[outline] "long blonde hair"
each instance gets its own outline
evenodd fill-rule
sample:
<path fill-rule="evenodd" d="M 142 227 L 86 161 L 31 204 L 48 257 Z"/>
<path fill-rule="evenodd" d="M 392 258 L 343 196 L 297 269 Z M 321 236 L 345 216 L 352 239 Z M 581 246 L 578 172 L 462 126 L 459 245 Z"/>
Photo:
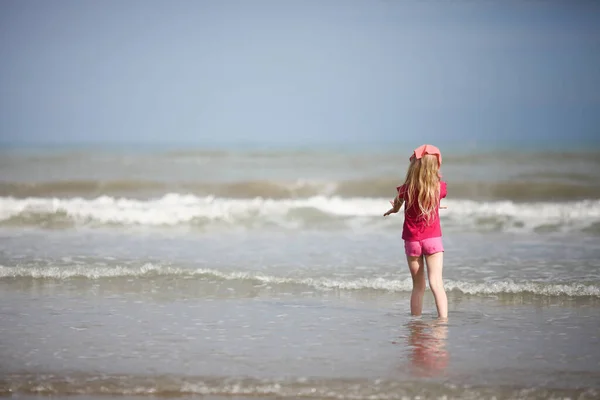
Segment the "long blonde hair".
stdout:
<path fill-rule="evenodd" d="M 406 204 L 405 209 L 410 208 L 416 200 L 420 214 L 429 225 L 439 206 L 440 185 L 439 164 L 436 156 L 428 154 L 419 159 L 412 159 L 407 172 L 404 185 L 406 191 L 405 200 Z"/>

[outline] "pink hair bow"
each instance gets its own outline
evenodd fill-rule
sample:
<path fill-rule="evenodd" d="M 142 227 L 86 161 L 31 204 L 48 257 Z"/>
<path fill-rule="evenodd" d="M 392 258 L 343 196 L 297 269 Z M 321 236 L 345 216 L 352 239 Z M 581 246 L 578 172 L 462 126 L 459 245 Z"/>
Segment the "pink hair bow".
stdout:
<path fill-rule="evenodd" d="M 411 155 L 410 160 L 411 161 L 416 158 L 416 159 L 420 159 L 424 156 L 429 154 L 430 155 L 434 155 L 437 157 L 439 166 L 441 166 L 442 162 L 442 156 L 440 150 L 435 146 L 426 144 L 421 146 L 414 150 L 413 154 Z"/>

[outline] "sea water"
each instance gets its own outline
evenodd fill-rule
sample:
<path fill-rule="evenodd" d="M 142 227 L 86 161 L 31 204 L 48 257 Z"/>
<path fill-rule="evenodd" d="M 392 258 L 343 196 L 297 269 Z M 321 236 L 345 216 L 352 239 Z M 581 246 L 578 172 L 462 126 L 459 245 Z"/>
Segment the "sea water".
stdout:
<path fill-rule="evenodd" d="M 376 150 L 214 150 L 194 149 L 107 150 L 103 149 L 4 149 L 0 161 L 0 394 L 24 398 L 51 395 L 79 398 L 173 396 L 387 399 L 434 398 L 597 398 L 600 394 L 600 201 L 599 153 L 589 152 L 514 152 L 444 153 L 443 177 L 448 183 L 448 197 L 440 210 L 444 240 L 444 280 L 449 302 L 449 321 L 438 322 L 432 294 L 427 290 L 422 317 L 409 316 L 411 283 L 401 240 L 403 213 L 382 217 L 404 176 L 410 149 Z"/>

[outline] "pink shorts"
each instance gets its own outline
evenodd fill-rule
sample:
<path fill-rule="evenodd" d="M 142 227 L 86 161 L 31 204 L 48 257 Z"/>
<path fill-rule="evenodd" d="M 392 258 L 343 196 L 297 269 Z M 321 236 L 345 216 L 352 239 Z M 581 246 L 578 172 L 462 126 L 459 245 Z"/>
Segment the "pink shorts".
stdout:
<path fill-rule="evenodd" d="M 405 251 L 407 256 L 417 257 L 417 256 L 434 254 L 435 253 L 444 251 L 442 237 L 433 237 L 435 238 L 430 238 L 419 241 L 405 241 Z"/>

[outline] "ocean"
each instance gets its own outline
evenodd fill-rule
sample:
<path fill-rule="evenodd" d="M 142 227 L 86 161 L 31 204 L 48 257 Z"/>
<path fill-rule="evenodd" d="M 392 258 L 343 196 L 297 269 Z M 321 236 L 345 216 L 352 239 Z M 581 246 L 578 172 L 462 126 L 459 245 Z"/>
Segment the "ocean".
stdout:
<path fill-rule="evenodd" d="M 436 399 L 600 399 L 600 153 L 596 150 L 550 151 L 474 150 L 470 152 L 444 151 L 442 173 L 449 190 L 440 210 L 445 247 L 444 280 L 449 302 L 448 322 L 438 322 L 432 294 L 427 289 L 422 317 L 411 317 L 409 303 L 411 284 L 401 238 L 403 213 L 383 218 L 407 169 L 410 147 L 320 149 L 90 148 L 4 148 L 0 153 L 0 396 L 30 399 L 49 397 L 80 399 L 173 397 L 177 398 Z"/>

